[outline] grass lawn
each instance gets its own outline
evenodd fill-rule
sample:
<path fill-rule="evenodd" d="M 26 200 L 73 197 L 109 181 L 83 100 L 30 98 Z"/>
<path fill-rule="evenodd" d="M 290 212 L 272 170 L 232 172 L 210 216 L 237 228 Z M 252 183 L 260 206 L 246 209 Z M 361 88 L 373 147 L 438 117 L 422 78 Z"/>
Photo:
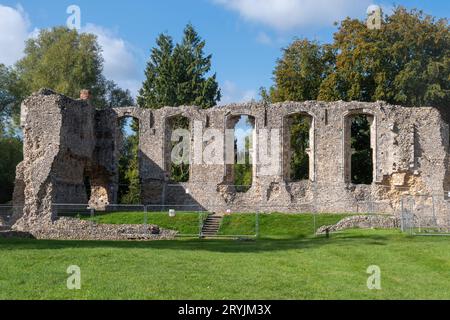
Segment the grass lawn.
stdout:
<path fill-rule="evenodd" d="M 274 213 L 272 214 L 263 214 L 259 215 L 259 224 L 260 238 L 265 239 L 285 239 L 302 238 L 314 235 L 315 231 L 321 226 L 334 224 L 346 217 L 351 216 L 347 214 L 330 214 L 316 215 L 314 224 L 314 215 L 310 214 L 284 214 Z M 201 213 L 201 217 L 198 212 L 177 212 L 176 217 L 169 217 L 168 213 L 164 212 L 149 212 L 147 220 L 149 224 L 154 224 L 164 228 L 179 231 L 180 234 L 191 235 L 199 234 L 199 220 L 207 216 L 207 212 Z M 234 235 L 243 236 L 254 236 L 256 233 L 256 214 L 234 214 L 233 215 L 225 216 L 222 223 L 219 231 L 219 235 L 224 236 L 230 236 Z M 143 224 L 145 219 L 143 212 L 115 212 L 102 214 L 97 213 L 93 219 L 88 216 L 82 217 L 82 219 L 94 221 L 101 224 Z"/>
<path fill-rule="evenodd" d="M 275 214 L 261 219 L 261 234 L 267 238 L 273 233 L 273 238 L 247 242 L 228 240 L 212 240 L 204 241 L 196 239 L 150 242 L 94 242 L 70 241 L 0 240 L 0 299 L 224 299 L 450 299 L 450 239 L 445 237 L 410 237 L 393 230 L 351 230 L 334 235 L 330 238 L 301 237 L 292 218 L 288 217 L 284 224 Z M 66 288 L 66 269 L 71 265 L 77 265 L 81 267 L 82 289 L 78 291 L 71 291 Z M 373 264 L 381 268 L 381 291 L 367 289 L 367 268 Z M 272 228 L 270 221 L 263 221 L 273 218 Z M 312 227 L 304 226 L 306 230 Z"/>
<path fill-rule="evenodd" d="M 259 234 L 261 239 L 290 239 L 311 237 L 320 226 L 335 224 L 346 217 L 351 216 L 347 214 L 331 214 L 315 215 L 309 214 L 284 214 L 275 213 L 271 214 L 263 214 L 259 215 Z M 252 214 L 232 214 L 234 215 L 225 216 L 219 231 L 219 235 L 256 235 L 256 215 Z M 314 224 L 314 217 L 316 220 Z"/>

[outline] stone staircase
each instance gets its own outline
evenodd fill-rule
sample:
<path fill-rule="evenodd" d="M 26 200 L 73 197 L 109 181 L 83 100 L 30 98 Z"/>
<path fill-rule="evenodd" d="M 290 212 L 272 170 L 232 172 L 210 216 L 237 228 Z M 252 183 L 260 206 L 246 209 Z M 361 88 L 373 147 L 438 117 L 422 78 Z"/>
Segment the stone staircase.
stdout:
<path fill-rule="evenodd" d="M 204 222 L 202 230 L 202 238 L 208 238 L 217 236 L 221 223 L 223 219 L 223 216 L 218 215 L 214 214 L 209 214 L 207 218 Z"/>

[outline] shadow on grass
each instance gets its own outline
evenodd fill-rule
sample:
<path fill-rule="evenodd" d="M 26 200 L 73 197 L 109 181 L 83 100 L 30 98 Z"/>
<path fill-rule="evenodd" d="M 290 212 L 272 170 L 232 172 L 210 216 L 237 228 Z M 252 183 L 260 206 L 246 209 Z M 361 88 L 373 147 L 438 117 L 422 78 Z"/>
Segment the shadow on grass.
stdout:
<path fill-rule="evenodd" d="M 345 246 L 358 245 L 386 245 L 391 241 L 404 239 L 407 237 L 394 231 L 363 231 L 351 230 L 353 231 L 333 235 L 329 238 L 322 237 L 299 237 L 280 239 L 276 239 L 262 238 L 255 241 L 221 240 L 206 240 L 192 239 L 164 241 L 149 241 L 145 242 L 131 241 L 69 241 L 47 240 L 13 239 L 0 239 L 0 251 L 7 250 L 48 250 L 73 249 L 98 249 L 102 248 L 115 249 L 146 249 L 169 250 L 204 251 L 228 253 L 248 253 L 278 251 L 312 249 L 328 245 L 341 245 Z"/>

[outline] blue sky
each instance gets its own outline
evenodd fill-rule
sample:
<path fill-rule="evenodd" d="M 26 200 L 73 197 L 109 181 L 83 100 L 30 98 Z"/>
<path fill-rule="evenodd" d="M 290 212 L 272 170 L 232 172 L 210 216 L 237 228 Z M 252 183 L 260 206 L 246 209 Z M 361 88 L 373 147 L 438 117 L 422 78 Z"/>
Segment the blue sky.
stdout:
<path fill-rule="evenodd" d="M 181 37 L 182 30 L 187 23 L 192 23 L 207 43 L 206 52 L 213 54 L 213 71 L 216 72 L 224 95 L 222 103 L 240 102 L 256 98 L 258 90 L 261 86 L 270 86 L 272 82 L 272 72 L 276 61 L 281 55 L 281 49 L 289 44 L 294 37 L 306 37 L 323 42 L 329 42 L 335 29 L 333 22 L 347 16 L 364 19 L 368 5 L 373 3 L 381 5 L 388 12 L 394 3 L 389 1 L 355 0 L 182 0 L 146 1 L 142 0 L 114 1 L 97 0 L 93 1 L 39 0 L 6 1 L 0 0 L 0 63 L 11 64 L 21 56 L 22 44 L 27 37 L 34 36 L 38 30 L 58 25 L 65 25 L 69 16 L 66 12 L 68 5 L 78 5 L 81 10 L 81 22 L 82 30 L 98 34 L 100 43 L 104 46 L 105 75 L 136 93 L 143 79 L 145 66 L 150 50 L 160 32 L 167 32 L 177 40 Z M 416 7 L 438 17 L 448 17 L 450 13 L 450 2 L 446 0 L 422 1 L 404 0 L 395 3 L 404 5 L 410 8 Z"/>

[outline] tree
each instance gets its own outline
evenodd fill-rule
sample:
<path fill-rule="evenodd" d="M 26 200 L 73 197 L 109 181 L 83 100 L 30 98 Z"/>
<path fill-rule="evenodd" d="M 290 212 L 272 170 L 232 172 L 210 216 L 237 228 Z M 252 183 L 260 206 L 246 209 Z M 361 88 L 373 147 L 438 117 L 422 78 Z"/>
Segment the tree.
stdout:
<path fill-rule="evenodd" d="M 50 88 L 60 93 L 77 98 L 81 89 L 90 89 L 93 95 L 93 104 L 100 108 L 133 104 L 133 100 L 129 92 L 118 87 L 113 81 L 109 81 L 102 75 L 103 67 L 103 60 L 101 56 L 101 49 L 96 40 L 96 36 L 89 34 L 80 34 L 76 31 L 61 27 L 57 27 L 52 29 L 42 30 L 37 37 L 27 41 L 24 58 L 19 61 L 14 68 L 10 68 L 0 65 L 0 151 L 2 157 L 0 161 L 0 184 L 2 188 L 2 200 L 11 200 L 16 165 L 22 160 L 22 144 L 18 130 L 18 126 L 20 111 L 20 104 L 23 99 L 35 91 L 43 87 Z"/>
<path fill-rule="evenodd" d="M 354 100 L 371 102 L 381 100 L 394 104 L 417 107 L 424 106 L 446 107 L 450 98 L 450 29 L 447 19 L 437 19 L 415 9 L 409 11 L 403 7 L 399 6 L 394 9 L 393 14 L 385 17 L 381 30 L 372 30 L 367 28 L 365 21 L 348 18 L 341 22 L 332 44 L 320 44 L 306 40 L 296 40 L 284 51 L 283 56 L 277 63 L 274 73 L 275 86 L 268 90 L 261 90 L 262 98 L 267 101 L 268 95 L 273 102 L 289 100 L 297 101 L 314 100 L 333 101 L 340 100 L 349 101 Z"/>
<path fill-rule="evenodd" d="M 373 161 L 372 159 L 373 151 L 371 147 L 370 136 L 370 125 L 367 117 L 363 115 L 359 115 L 352 119 L 351 130 L 351 137 L 352 135 L 351 143 L 352 153 L 351 160 L 352 176 L 351 178 L 353 183 L 358 184 L 371 184 L 373 181 Z"/>
<path fill-rule="evenodd" d="M 180 159 L 179 163 L 173 162 L 171 163 L 170 174 L 170 179 L 175 182 L 188 182 L 190 177 L 190 165 L 184 161 L 181 161 L 183 157 L 182 152 L 186 152 L 182 149 L 178 155 Z M 172 118 L 171 121 L 171 127 L 175 129 L 179 129 L 190 130 L 189 119 L 180 115 Z M 178 141 L 171 141 L 170 146 L 170 150 L 174 150 L 173 148 L 178 144 L 183 142 L 184 137 L 180 137 Z"/>
<path fill-rule="evenodd" d="M 79 97 L 80 90 L 87 89 L 91 91 L 93 104 L 99 108 L 112 107 L 118 107 L 132 104 L 133 100 L 129 91 L 121 89 L 112 81 L 106 79 L 103 75 L 103 59 L 101 55 L 101 48 L 95 35 L 86 33 L 79 33 L 75 30 L 71 30 L 65 27 L 57 27 L 41 30 L 37 38 L 29 39 L 26 44 L 25 57 L 16 64 L 17 73 L 22 87 L 24 97 L 44 87 L 52 89 L 59 93 L 75 98 Z"/>
<path fill-rule="evenodd" d="M 64 27 L 57 27 L 50 29 L 45 29 L 41 30 L 38 37 L 29 39 L 26 44 L 25 53 L 25 57 L 17 63 L 18 72 L 27 92 L 32 93 L 44 87 L 50 88 L 58 92 L 71 97 L 78 97 L 81 89 L 89 89 L 92 93 L 93 101 L 97 103 L 101 102 L 100 98 L 104 92 L 102 72 L 103 66 L 103 60 L 101 56 L 101 49 L 96 40 L 95 36 L 91 34 L 80 34 L 75 30 L 71 30 Z"/>
<path fill-rule="evenodd" d="M 22 159 L 22 144 L 20 140 L 16 138 L 12 137 L 1 138 L 0 141 L 0 204 L 8 202 L 12 199 L 12 196 L 14 188 L 15 174 L 15 169 L 17 165 Z"/>
<path fill-rule="evenodd" d="M 19 137 L 17 124 L 19 115 L 20 94 L 19 96 L 17 77 L 15 71 L 0 64 L 0 156 L 0 204 L 11 200 L 14 187 L 15 173 L 15 169 L 17 165 L 23 159 L 22 150 L 22 143 Z"/>
<path fill-rule="evenodd" d="M 142 107 L 155 109 L 167 106 L 195 105 L 205 108 L 213 107 L 220 99 L 221 95 L 215 74 L 209 77 L 207 75 L 211 69 L 211 55 L 205 56 L 204 52 L 205 42 L 199 36 L 192 25 L 188 24 L 185 29 L 183 39 L 180 43 L 174 46 L 172 38 L 166 34 L 161 34 L 156 41 L 157 47 L 152 49 L 150 59 L 147 65 L 146 72 L 146 78 L 139 93 L 138 100 L 138 105 Z"/>
<path fill-rule="evenodd" d="M 20 88 L 20 84 L 18 80 L 16 72 L 12 69 L 0 64 L 0 139 L 3 137 L 12 137 L 17 136 L 18 128 L 18 122 L 20 111 L 20 103 L 24 95 Z"/>
<path fill-rule="evenodd" d="M 215 105 L 220 100 L 221 94 L 215 74 L 207 76 L 211 69 L 212 56 L 204 54 L 205 42 L 200 37 L 192 25 L 188 24 L 185 28 L 182 41 L 174 46 L 172 37 L 166 34 L 160 34 L 156 41 L 156 46 L 151 51 L 151 55 L 145 72 L 146 78 L 139 93 L 137 100 L 139 107 L 157 109 L 167 106 L 174 107 L 185 105 L 193 105 L 205 108 L 209 108 Z M 189 176 L 189 166 L 185 164 L 172 165 L 170 171 L 172 181 L 177 182 L 185 182 Z M 173 129 L 189 128 L 189 124 L 184 117 L 173 123 Z"/>
<path fill-rule="evenodd" d="M 298 101 L 313 100 L 333 101 L 340 100 L 349 101 L 354 100 L 370 102 L 382 100 L 395 104 L 413 107 L 434 106 L 447 111 L 442 113 L 446 121 L 450 124 L 450 114 L 448 110 L 450 98 L 450 28 L 447 19 L 437 19 L 415 9 L 409 11 L 398 5 L 391 16 L 386 16 L 381 29 L 372 30 L 367 28 L 365 21 L 348 18 L 341 22 L 338 30 L 334 35 L 334 41 L 330 45 L 302 40 L 297 40 L 284 51 L 283 57 L 278 61 L 274 72 L 275 84 L 270 90 L 262 89 L 261 94 L 263 101 L 278 102 L 288 100 Z M 357 134 L 352 141 L 352 146 L 357 145 L 352 160 L 355 176 L 351 178 L 359 183 L 370 183 L 372 171 L 370 163 L 372 158 L 370 146 L 370 130 L 367 122 L 360 119 L 352 123 L 352 133 Z M 306 131 L 296 131 L 292 128 L 292 135 L 304 135 Z"/>
<path fill-rule="evenodd" d="M 105 92 L 103 98 L 102 106 L 105 108 L 126 107 L 134 105 L 134 100 L 131 93 L 128 89 L 125 90 L 119 87 L 114 81 L 110 80 L 105 80 Z"/>
<path fill-rule="evenodd" d="M 131 128 L 133 132 L 132 134 L 125 132 L 125 129 L 127 118 L 124 118 L 121 124 L 122 136 L 124 140 L 123 142 L 122 155 L 119 161 L 119 183 L 118 198 L 120 203 L 125 204 L 141 204 L 139 169 L 139 123 L 134 117 L 131 121 Z"/>
<path fill-rule="evenodd" d="M 316 42 L 303 39 L 305 40 L 296 40 L 287 48 L 283 49 L 283 57 L 278 60 L 274 73 L 275 86 L 269 92 L 271 102 L 316 100 L 321 83 L 327 77 L 331 70 L 331 65 L 333 62 L 334 56 L 330 46 L 323 46 Z M 262 94 L 268 95 L 263 88 Z"/>
<path fill-rule="evenodd" d="M 309 177 L 309 156 L 307 150 L 309 147 L 309 141 L 310 123 L 308 119 L 302 115 L 293 115 L 291 119 L 290 133 L 291 159 L 290 168 L 291 166 L 291 173 L 290 180 L 295 181 L 307 180 Z"/>
<path fill-rule="evenodd" d="M 392 15 L 386 17 L 382 29 L 378 30 L 369 30 L 362 21 L 351 19 L 344 20 L 334 38 L 333 48 L 337 54 L 334 71 L 322 82 L 318 98 L 322 100 L 346 100 L 373 101 L 382 100 L 395 104 L 410 106 L 428 106 L 445 107 L 450 99 L 450 28 L 446 19 L 438 20 L 417 10 L 408 11 L 402 7 L 397 7 Z"/>
<path fill-rule="evenodd" d="M 204 49 L 206 42 L 201 39 L 191 24 L 188 24 L 184 31 L 184 36 L 182 42 L 175 47 L 173 55 L 176 76 L 177 82 L 176 93 L 178 105 L 196 105 L 205 108 L 213 107 L 220 99 L 221 95 L 215 74 L 210 77 L 205 77 L 211 71 L 211 65 L 212 55 L 205 56 Z"/>
<path fill-rule="evenodd" d="M 244 150 L 239 151 L 237 144 L 237 139 L 235 139 L 235 154 L 234 175 L 234 182 L 237 193 L 238 192 L 246 193 L 251 187 L 253 178 L 253 167 L 251 163 L 250 149 L 252 148 L 251 135 L 245 136 Z M 243 159 L 245 163 L 238 163 L 237 159 Z"/>

